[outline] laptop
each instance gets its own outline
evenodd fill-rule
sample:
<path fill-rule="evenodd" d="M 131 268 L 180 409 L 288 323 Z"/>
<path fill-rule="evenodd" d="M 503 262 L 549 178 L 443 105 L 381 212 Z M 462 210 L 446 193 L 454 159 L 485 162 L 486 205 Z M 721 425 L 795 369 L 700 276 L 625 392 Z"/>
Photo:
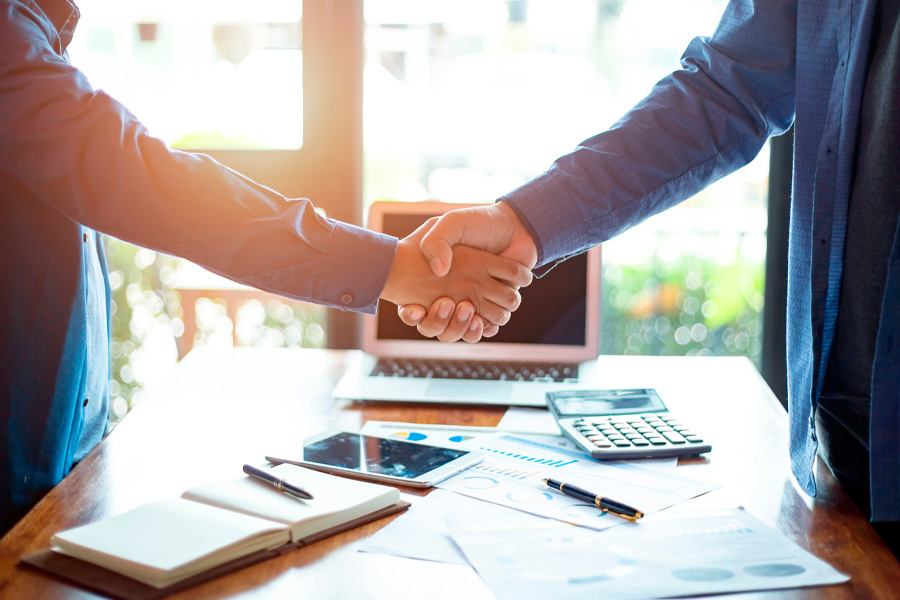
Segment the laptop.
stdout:
<path fill-rule="evenodd" d="M 496 336 L 471 344 L 462 341 L 450 344 L 426 338 L 400 320 L 395 305 L 385 301 L 379 303 L 378 314 L 364 316 L 363 352 L 357 351 L 334 391 L 334 397 L 353 400 L 544 406 L 546 392 L 590 386 L 596 366 L 599 330 L 599 295 L 600 249 L 596 248 L 566 260 L 522 290 L 522 304 Z M 412 232 L 429 218 L 466 205 L 431 202 L 377 202 L 369 209 L 368 228 L 402 238 Z"/>

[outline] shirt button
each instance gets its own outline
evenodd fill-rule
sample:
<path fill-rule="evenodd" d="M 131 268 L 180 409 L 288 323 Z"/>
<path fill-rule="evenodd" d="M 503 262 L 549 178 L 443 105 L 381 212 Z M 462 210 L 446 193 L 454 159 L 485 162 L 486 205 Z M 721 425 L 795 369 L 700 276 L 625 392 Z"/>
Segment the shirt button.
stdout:
<path fill-rule="evenodd" d="M 341 302 L 346 305 L 350 304 L 353 301 L 353 297 L 348 293 L 344 293 L 341 297 Z"/>
<path fill-rule="evenodd" d="M 84 398 L 83 407 L 87 407 L 88 404 L 90 400 L 89 397 Z"/>

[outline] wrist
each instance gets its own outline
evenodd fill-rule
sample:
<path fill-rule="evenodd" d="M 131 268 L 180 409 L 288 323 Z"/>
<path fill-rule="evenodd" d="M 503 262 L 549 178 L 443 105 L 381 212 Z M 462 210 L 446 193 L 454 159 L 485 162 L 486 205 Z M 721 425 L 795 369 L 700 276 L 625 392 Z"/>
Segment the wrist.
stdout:
<path fill-rule="evenodd" d="M 501 199 L 494 205 L 507 221 L 510 231 L 510 242 L 507 250 L 500 255 L 517 261 L 530 269 L 534 267 L 539 257 L 539 250 L 532 230 L 514 207 Z"/>

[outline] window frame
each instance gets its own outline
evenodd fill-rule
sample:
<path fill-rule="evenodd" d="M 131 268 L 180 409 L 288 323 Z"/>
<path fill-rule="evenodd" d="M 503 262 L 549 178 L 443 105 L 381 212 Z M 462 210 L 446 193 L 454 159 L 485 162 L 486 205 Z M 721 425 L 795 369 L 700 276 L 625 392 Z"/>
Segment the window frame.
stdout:
<path fill-rule="evenodd" d="M 307 198 L 328 216 L 351 224 L 362 225 L 362 157 L 363 19 L 363 0 L 302 0 L 303 104 L 303 145 L 297 150 L 186 149 L 209 155 L 221 163 L 290 198 Z M 332 348 L 359 348 L 361 323 L 358 315 L 330 308 L 327 315 L 327 347 Z"/>

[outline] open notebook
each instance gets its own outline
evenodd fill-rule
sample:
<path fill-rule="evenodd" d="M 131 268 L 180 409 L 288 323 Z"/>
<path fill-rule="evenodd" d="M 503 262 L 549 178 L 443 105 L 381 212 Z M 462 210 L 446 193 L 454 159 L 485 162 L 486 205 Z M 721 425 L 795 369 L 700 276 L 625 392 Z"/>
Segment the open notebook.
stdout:
<path fill-rule="evenodd" d="M 546 392 L 594 385 L 599 331 L 599 305 L 600 247 L 565 260 L 521 290 L 522 304 L 496 336 L 474 344 L 463 343 L 447 344 L 423 337 L 399 320 L 395 306 L 385 301 L 380 302 L 377 316 L 365 317 L 363 353 L 355 353 L 350 365 L 334 391 L 334 397 L 355 400 L 371 400 L 545 406 Z M 465 205 L 430 202 L 376 202 L 370 207 L 368 223 L 370 229 L 404 238 L 431 217 Z"/>
<path fill-rule="evenodd" d="M 206 573 L 223 574 L 218 568 L 238 561 L 236 569 L 251 564 L 404 508 L 396 488 L 337 477 L 285 463 L 272 469 L 278 476 L 314 492 L 313 500 L 299 500 L 278 491 L 273 487 L 248 477 L 190 488 L 179 498 L 159 500 L 98 522 L 57 533 L 51 540 L 51 550 L 27 557 L 22 561 L 91 587 L 93 582 L 80 580 L 71 571 L 95 565 L 139 583 L 159 590 L 196 578 L 190 585 L 207 580 Z M 153 593 L 123 593 L 101 588 L 104 593 L 121 597 L 153 597 Z M 70 565 L 63 573 L 51 567 L 55 565 Z M 247 562 L 246 557 L 259 558 Z M 77 564 L 65 559 L 77 559 Z"/>

